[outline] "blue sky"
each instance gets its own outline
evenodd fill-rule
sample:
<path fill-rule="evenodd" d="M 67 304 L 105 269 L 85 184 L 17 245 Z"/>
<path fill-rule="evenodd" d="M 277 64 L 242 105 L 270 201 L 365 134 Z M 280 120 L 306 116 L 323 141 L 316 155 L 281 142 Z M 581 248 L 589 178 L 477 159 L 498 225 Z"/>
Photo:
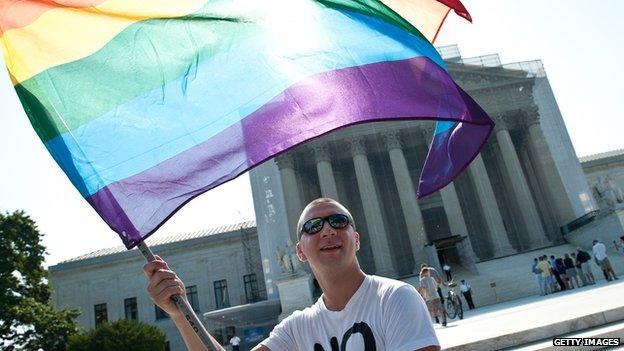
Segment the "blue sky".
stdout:
<path fill-rule="evenodd" d="M 542 59 L 578 156 L 624 148 L 622 112 L 624 108 L 624 70 L 620 61 L 624 56 L 623 41 L 620 36 L 624 31 L 624 22 L 619 17 L 624 11 L 624 2 L 619 0 L 583 1 L 577 0 L 525 1 L 497 0 L 464 0 L 474 19 L 472 24 L 456 16 L 450 16 L 436 45 L 458 44 L 464 57 L 499 53 L 503 63 Z M 44 243 L 48 248 L 48 264 L 102 248 L 120 245 L 119 239 L 101 220 L 73 187 L 51 158 L 30 126 L 11 85 L 5 69 L 0 74 L 0 151 L 0 210 L 24 209 L 37 221 L 42 232 L 46 234 Z M 159 236 L 196 230 L 254 218 L 249 178 L 245 175 L 203 195 L 188 204 L 155 234 Z"/>

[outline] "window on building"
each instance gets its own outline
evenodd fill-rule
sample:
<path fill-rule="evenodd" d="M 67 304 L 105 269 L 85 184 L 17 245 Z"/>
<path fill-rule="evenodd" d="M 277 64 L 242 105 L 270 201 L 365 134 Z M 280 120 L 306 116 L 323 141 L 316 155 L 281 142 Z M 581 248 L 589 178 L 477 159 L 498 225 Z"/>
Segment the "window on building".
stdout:
<path fill-rule="evenodd" d="M 128 298 L 124 300 L 125 319 L 130 320 L 138 320 L 138 315 L 137 298 L 135 297 L 131 297 L 133 298 Z"/>
<path fill-rule="evenodd" d="M 256 302 L 260 300 L 260 296 L 256 274 L 252 274 L 244 275 L 244 283 L 246 298 L 247 303 L 251 303 Z"/>
<path fill-rule="evenodd" d="M 107 316 L 107 304 L 105 303 L 101 303 L 103 304 L 98 304 L 94 305 L 95 323 L 96 327 L 102 324 L 103 323 L 108 321 Z"/>
<path fill-rule="evenodd" d="M 224 278 L 224 280 L 214 281 L 214 288 L 215 294 L 216 308 L 219 309 L 230 307 L 229 296 L 227 286 L 227 282 Z"/>
<path fill-rule="evenodd" d="M 186 292 L 187 298 L 192 308 L 195 312 L 199 312 L 199 305 L 197 287 L 195 286 L 190 286 L 186 287 Z"/>
<path fill-rule="evenodd" d="M 169 318 L 169 316 L 166 312 L 156 305 L 154 305 L 155 307 L 155 312 L 156 320 L 159 320 Z"/>

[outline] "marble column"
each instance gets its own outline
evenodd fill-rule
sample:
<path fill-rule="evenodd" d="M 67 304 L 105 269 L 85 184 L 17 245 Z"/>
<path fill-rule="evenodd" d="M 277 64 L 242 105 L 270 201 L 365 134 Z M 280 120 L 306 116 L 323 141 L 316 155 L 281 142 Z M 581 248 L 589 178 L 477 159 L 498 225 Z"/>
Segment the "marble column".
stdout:
<path fill-rule="evenodd" d="M 339 202 L 337 187 L 331 163 L 331 159 L 329 149 L 327 144 L 314 144 L 312 147 L 314 153 L 321 191 L 322 196 L 331 198 Z"/>
<path fill-rule="evenodd" d="M 461 209 L 461 205 L 453 181 L 439 191 L 451 233 L 451 234 L 456 235 L 466 236 L 466 240 L 470 240 L 466 223 Z M 465 250 L 460 249 L 460 256 L 465 254 L 465 257 L 459 257 L 468 261 L 476 262 L 478 259 L 472 248 L 472 245 L 468 242 L 467 244 L 463 244 L 462 247 L 467 249 Z M 421 131 L 423 137 L 427 144 L 430 145 L 433 137 L 433 129 L 422 128 Z M 470 270 L 475 271 L 476 267 Z M 473 262 L 470 266 L 474 266 Z"/>
<path fill-rule="evenodd" d="M 559 226 L 563 225 L 575 219 L 575 215 L 568 199 L 566 191 L 559 172 L 552 157 L 547 142 L 540 126 L 537 111 L 529 111 L 525 117 L 531 158 L 535 163 L 535 168 L 539 177 L 539 181 L 544 184 L 549 197 L 554 208 L 555 215 Z"/>
<path fill-rule="evenodd" d="M 517 203 L 521 218 L 524 224 L 531 247 L 541 247 L 549 244 L 539 216 L 535 202 L 533 198 L 526 178 L 514 146 L 508 129 L 503 120 L 499 120 L 495 131 L 498 144 L 506 171 L 509 177 L 513 193 L 513 197 Z"/>
<path fill-rule="evenodd" d="M 281 181 L 282 185 L 287 218 L 290 237 L 293 243 L 298 241 L 296 230 L 297 223 L 303 207 L 297 183 L 296 173 L 294 167 L 294 160 L 289 154 L 283 154 L 275 158 L 280 172 Z"/>
<path fill-rule="evenodd" d="M 454 235 L 469 235 L 468 230 L 466 225 L 457 193 L 453 181 L 446 186 L 439 190 L 451 232 Z M 433 128 L 421 128 L 421 133 L 428 146 L 431 144 L 433 137 Z"/>
<path fill-rule="evenodd" d="M 489 240 L 492 245 L 494 256 L 499 256 L 511 254 L 516 252 L 511 245 L 509 241 L 507 232 L 503 223 L 502 217 L 496 201 L 493 189 L 491 184 L 481 155 L 479 154 L 472 162 L 468 168 L 469 173 L 475 187 L 475 191 L 478 198 L 476 202 L 479 207 L 483 215 L 489 236 Z"/>
<path fill-rule="evenodd" d="M 392 277 L 396 275 L 393 265 L 390 247 L 386 230 L 383 219 L 382 212 L 366 152 L 363 138 L 352 138 L 349 141 L 354 163 L 355 173 L 364 211 L 368 232 L 362 235 L 369 235 L 376 270 L 375 274 L 383 276 Z"/>
<path fill-rule="evenodd" d="M 413 273 L 419 273 L 419 268 L 421 263 L 426 262 L 426 257 L 423 250 L 428 241 L 421 212 L 416 197 L 416 193 L 402 148 L 399 132 L 388 132 L 383 135 L 389 155 L 394 177 L 398 192 L 402 210 L 406 223 L 408 235 L 414 259 Z"/>

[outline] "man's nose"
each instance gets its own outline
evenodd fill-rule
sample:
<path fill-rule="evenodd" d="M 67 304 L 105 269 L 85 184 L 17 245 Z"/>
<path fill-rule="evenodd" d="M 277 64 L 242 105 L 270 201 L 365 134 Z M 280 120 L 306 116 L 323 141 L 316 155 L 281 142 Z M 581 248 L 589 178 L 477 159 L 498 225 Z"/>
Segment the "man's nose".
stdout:
<path fill-rule="evenodd" d="M 337 234 L 336 229 L 333 228 L 329 223 L 325 222 L 321 232 L 321 237 L 334 236 Z"/>

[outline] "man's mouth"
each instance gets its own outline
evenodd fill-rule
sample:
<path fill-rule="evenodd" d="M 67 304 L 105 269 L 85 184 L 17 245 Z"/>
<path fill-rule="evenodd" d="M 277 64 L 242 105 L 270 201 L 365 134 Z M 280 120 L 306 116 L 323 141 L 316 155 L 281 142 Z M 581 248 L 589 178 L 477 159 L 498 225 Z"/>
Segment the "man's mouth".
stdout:
<path fill-rule="evenodd" d="M 331 244 L 333 245 L 328 245 L 321 248 L 321 251 L 330 251 L 339 249 L 343 246 L 339 244 Z"/>

